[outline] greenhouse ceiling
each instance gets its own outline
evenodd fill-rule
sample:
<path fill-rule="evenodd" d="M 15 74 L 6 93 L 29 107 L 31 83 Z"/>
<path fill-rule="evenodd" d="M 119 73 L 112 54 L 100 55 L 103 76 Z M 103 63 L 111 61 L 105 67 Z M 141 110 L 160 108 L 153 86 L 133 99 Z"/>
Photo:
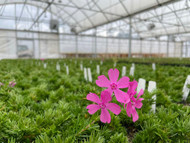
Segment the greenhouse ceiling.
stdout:
<path fill-rule="evenodd" d="M 132 29 L 132 37 L 141 39 L 146 38 L 152 38 L 156 39 L 161 37 L 168 36 L 172 39 L 185 41 L 190 39 L 190 17 L 189 19 L 190 11 L 190 0 L 0 0 L 0 29 L 13 29 L 20 30 L 37 31 L 52 32 L 49 27 L 49 24 L 52 19 L 57 19 L 59 24 L 59 32 L 62 33 L 89 34 L 95 34 L 99 36 L 105 36 L 128 37 L 130 25 Z"/>

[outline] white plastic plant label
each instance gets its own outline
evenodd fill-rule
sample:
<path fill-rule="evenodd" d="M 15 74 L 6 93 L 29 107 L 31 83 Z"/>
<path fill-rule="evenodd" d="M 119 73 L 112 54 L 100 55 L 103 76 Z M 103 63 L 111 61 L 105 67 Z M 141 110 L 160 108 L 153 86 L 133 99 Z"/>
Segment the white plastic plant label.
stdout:
<path fill-rule="evenodd" d="M 136 64 L 132 63 L 132 68 L 133 66 L 135 71 L 135 65 Z"/>
<path fill-rule="evenodd" d="M 133 65 L 130 69 L 130 73 L 128 73 L 132 76 L 134 76 L 134 68 Z"/>
<path fill-rule="evenodd" d="M 138 82 L 137 93 L 139 93 L 141 89 L 145 90 L 146 86 L 146 80 L 142 78 L 139 78 Z"/>
<path fill-rule="evenodd" d="M 48 68 L 47 67 L 47 63 L 44 63 L 44 69 Z"/>
<path fill-rule="evenodd" d="M 84 66 L 84 78 L 87 82 L 87 70 Z"/>
<path fill-rule="evenodd" d="M 100 72 L 100 67 L 101 66 L 97 65 L 97 73 L 99 76 Z"/>
<path fill-rule="evenodd" d="M 103 65 L 103 61 L 100 61 L 100 65 Z"/>
<path fill-rule="evenodd" d="M 83 64 L 81 62 L 80 66 L 80 70 L 83 71 Z"/>
<path fill-rule="evenodd" d="M 69 74 L 69 68 L 70 67 L 66 66 L 66 72 L 68 76 Z"/>
<path fill-rule="evenodd" d="M 89 82 L 92 82 L 92 79 L 91 70 L 92 69 L 88 68 L 88 78 Z"/>
<path fill-rule="evenodd" d="M 126 66 L 123 66 L 122 69 L 122 77 L 126 75 Z"/>
<path fill-rule="evenodd" d="M 116 61 L 115 63 L 114 61 L 114 67 L 118 66 L 117 65 Z"/>
<path fill-rule="evenodd" d="M 152 63 L 152 68 L 155 72 L 156 68 L 156 64 L 154 63 Z"/>
<path fill-rule="evenodd" d="M 57 62 L 56 66 L 56 70 L 59 71 L 60 71 L 60 66 Z"/>
<path fill-rule="evenodd" d="M 186 80 L 182 91 L 183 93 L 183 99 L 185 102 L 189 94 L 190 90 L 188 87 L 189 84 L 190 86 L 190 75 L 188 75 Z"/>
<path fill-rule="evenodd" d="M 156 82 L 152 81 L 149 81 L 148 89 L 148 93 L 149 91 L 150 93 L 154 91 L 156 88 Z M 156 95 L 153 95 L 152 99 L 154 100 L 153 104 L 152 105 L 152 110 L 151 110 L 154 114 L 156 111 Z"/>

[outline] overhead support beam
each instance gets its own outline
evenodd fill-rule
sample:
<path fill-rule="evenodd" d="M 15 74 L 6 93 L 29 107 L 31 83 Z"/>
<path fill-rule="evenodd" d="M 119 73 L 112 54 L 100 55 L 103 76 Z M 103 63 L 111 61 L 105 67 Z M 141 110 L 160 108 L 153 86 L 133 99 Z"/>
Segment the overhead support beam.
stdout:
<path fill-rule="evenodd" d="M 132 27 L 131 16 L 129 19 L 129 49 L 128 58 L 131 58 L 131 46 L 132 32 Z"/>
<path fill-rule="evenodd" d="M 168 5 L 175 2 L 179 1 L 181 0 L 171 0 L 161 3 L 158 5 L 153 6 L 139 11 L 133 13 L 129 15 L 123 16 L 120 17 L 113 20 L 108 21 L 110 22 L 106 22 L 99 24 L 95 25 L 97 26 L 87 28 L 85 29 L 79 30 L 78 33 L 79 33 L 92 29 L 97 27 L 102 26 L 111 22 L 116 22 L 114 21 L 122 20 L 126 18 L 128 18 L 132 16 L 134 16 L 141 13 L 151 10 L 157 8 L 161 6 Z"/>
<path fill-rule="evenodd" d="M 109 12 L 105 11 L 107 12 L 103 12 L 100 10 L 92 9 L 91 7 L 91 9 L 84 7 L 87 5 L 80 6 L 80 7 L 76 5 L 67 4 L 61 3 L 52 3 L 54 4 L 52 5 L 59 6 L 70 8 L 74 8 L 78 10 L 84 10 L 94 12 L 102 13 L 103 14 L 104 13 L 105 14 L 117 16 L 121 16 L 121 15 L 114 13 Z M 37 2 L 48 3 L 42 0 L 30 0 L 33 1 Z"/>
<path fill-rule="evenodd" d="M 44 14 L 54 1 L 55 0 L 53 0 L 49 3 L 48 4 L 47 6 L 37 18 L 34 22 L 30 27 L 29 30 L 31 30 L 35 24 L 36 24 L 43 14 Z"/>
<path fill-rule="evenodd" d="M 170 31 L 168 28 L 168 33 L 167 34 L 165 33 L 160 34 L 160 33 L 146 36 L 142 36 L 148 32 L 144 33 L 141 33 L 142 37 L 145 38 L 158 37 L 169 35 L 174 35 L 185 34 L 189 34 L 190 32 L 190 30 L 185 31 L 181 29 L 183 29 L 183 27 L 181 27 L 177 29 L 180 29 L 180 31 Z M 171 28 L 171 27 L 170 26 L 170 28 Z M 153 32 L 154 32 L 154 31 L 153 30 Z"/>

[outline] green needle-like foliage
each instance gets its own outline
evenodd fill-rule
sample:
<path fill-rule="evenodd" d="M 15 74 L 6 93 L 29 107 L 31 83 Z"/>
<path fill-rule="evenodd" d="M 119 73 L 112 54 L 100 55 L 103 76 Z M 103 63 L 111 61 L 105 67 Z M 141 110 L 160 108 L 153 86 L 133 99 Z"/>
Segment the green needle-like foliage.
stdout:
<path fill-rule="evenodd" d="M 140 119 L 134 123 L 131 118 L 127 116 L 124 108 L 121 104 L 121 113 L 117 116 L 111 113 L 111 124 L 104 124 L 99 121 L 100 111 L 97 111 L 94 115 L 90 115 L 87 111 L 86 106 L 92 103 L 86 100 L 86 96 L 90 91 L 99 95 L 103 89 L 95 85 L 95 81 L 99 75 L 96 72 L 96 65 L 100 63 L 100 59 L 77 59 L 77 64 L 75 64 L 75 59 L 69 59 L 59 60 L 53 59 L 44 61 L 34 60 L 0 60 L 0 82 L 5 83 L 0 88 L 0 142 L 17 143 L 94 143 L 125 143 L 129 142 L 140 143 L 180 143 L 190 141 L 190 97 L 188 97 L 186 102 L 182 103 L 182 89 L 188 74 L 190 73 L 189 67 L 162 65 L 163 64 L 172 64 L 176 63 L 182 65 L 190 63 L 188 59 L 181 60 L 175 59 L 123 59 L 105 60 L 102 66 L 100 66 L 101 74 L 108 76 L 108 70 L 113 67 L 114 62 L 118 62 L 116 67 L 121 73 L 123 65 L 127 67 L 127 75 L 131 80 L 143 78 L 147 81 L 146 86 L 148 86 L 148 81 L 157 81 L 157 90 L 149 94 L 147 89 L 141 97 L 144 98 L 142 108 L 137 110 Z M 90 67 L 92 72 L 93 81 L 92 83 L 85 81 L 83 73 L 79 68 L 82 61 L 84 67 Z M 156 107 L 156 113 L 154 114 L 150 111 L 153 101 L 152 96 L 157 94 Z M 132 62 L 135 62 L 135 77 L 129 76 L 129 71 Z M 13 87 L 9 87 L 9 82 L 14 80 L 17 84 Z M 151 62 L 156 62 L 156 71 L 152 70 Z M 59 62 L 61 68 L 60 72 L 56 70 L 56 63 Z M 66 74 L 66 69 L 63 64 L 69 65 L 69 75 Z M 47 67 L 45 70 L 42 63 L 47 62 Z M 113 102 L 117 102 L 114 97 Z M 145 64 L 137 64 L 139 63 L 147 63 Z M 93 60 L 91 65 L 90 60 Z"/>

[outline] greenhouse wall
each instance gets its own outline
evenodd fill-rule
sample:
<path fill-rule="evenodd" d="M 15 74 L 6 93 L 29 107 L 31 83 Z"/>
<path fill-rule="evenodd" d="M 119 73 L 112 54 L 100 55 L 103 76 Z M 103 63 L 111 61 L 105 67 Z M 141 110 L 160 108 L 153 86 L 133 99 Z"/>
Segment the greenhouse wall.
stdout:
<path fill-rule="evenodd" d="M 95 55 L 97 57 L 102 57 L 107 56 L 111 57 L 115 56 L 126 57 L 128 56 L 129 48 L 129 39 L 119 38 L 108 37 L 110 38 L 92 36 L 76 35 L 65 34 L 34 32 L 17 31 L 5 30 L 0 30 L 0 59 L 7 58 L 21 58 L 25 57 L 32 58 L 50 58 L 73 57 L 77 56 L 82 57 L 91 57 Z M 131 53 L 132 57 L 184 57 L 184 44 L 181 42 L 154 41 L 139 40 L 132 40 L 132 46 Z"/>

